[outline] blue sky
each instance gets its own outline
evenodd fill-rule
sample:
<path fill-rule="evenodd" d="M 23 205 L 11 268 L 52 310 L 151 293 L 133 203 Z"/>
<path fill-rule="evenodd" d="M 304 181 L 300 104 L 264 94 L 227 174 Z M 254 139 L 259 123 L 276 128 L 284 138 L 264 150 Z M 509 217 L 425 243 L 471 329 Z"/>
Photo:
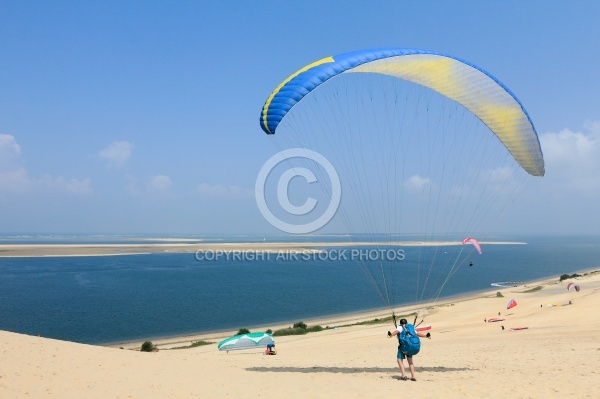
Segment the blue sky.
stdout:
<path fill-rule="evenodd" d="M 0 17 L 0 234 L 38 233 L 161 234 L 278 234 L 258 212 L 253 192 L 258 170 L 277 150 L 268 143 L 257 122 L 266 97 L 288 74 L 319 58 L 359 49 L 388 46 L 425 48 L 457 56 L 487 69 L 513 90 L 526 107 L 538 131 L 546 161 L 546 175 L 523 193 L 529 200 L 507 214 L 517 233 L 600 233 L 600 177 L 600 85 L 598 44 L 600 40 L 600 2 L 365 1 L 292 2 L 276 1 L 247 2 L 67 1 L 2 1 Z"/>

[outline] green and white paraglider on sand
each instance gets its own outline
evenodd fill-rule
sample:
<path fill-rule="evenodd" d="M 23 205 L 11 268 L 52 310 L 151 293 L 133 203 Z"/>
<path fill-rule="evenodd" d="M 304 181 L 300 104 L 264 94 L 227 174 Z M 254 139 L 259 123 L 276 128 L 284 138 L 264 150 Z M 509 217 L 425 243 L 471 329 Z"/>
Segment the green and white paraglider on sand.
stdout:
<path fill-rule="evenodd" d="M 248 349 L 263 348 L 274 342 L 273 336 L 271 334 L 260 332 L 253 333 L 243 334 L 234 336 L 221 341 L 218 345 L 218 350 L 220 351 L 243 350 Z"/>

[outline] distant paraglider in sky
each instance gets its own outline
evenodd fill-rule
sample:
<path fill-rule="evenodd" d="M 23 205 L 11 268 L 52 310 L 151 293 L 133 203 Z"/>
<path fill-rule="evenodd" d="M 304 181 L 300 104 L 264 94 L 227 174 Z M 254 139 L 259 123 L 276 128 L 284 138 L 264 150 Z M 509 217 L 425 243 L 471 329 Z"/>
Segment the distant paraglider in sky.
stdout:
<path fill-rule="evenodd" d="M 468 245 L 466 244 L 470 243 L 475 247 L 479 254 L 483 254 L 482 253 L 481 247 L 479 243 L 476 239 L 469 237 L 467 237 L 462 241 L 463 245 Z"/>

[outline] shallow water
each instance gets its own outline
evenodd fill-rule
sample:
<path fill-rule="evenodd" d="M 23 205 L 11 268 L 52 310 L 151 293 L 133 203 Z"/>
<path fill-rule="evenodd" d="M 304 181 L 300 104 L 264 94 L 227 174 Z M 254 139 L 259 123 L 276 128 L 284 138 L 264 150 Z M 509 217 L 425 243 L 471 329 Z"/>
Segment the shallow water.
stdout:
<path fill-rule="evenodd" d="M 286 321 L 297 321 L 322 316 L 402 305 L 435 299 L 440 289 L 439 298 L 492 289 L 490 283 L 508 281 L 530 281 L 596 267 L 600 264 L 600 239 L 596 237 L 496 237 L 492 240 L 527 241 L 527 245 L 483 245 L 483 255 L 474 254 L 461 246 L 442 247 L 438 250 L 412 247 L 404 247 L 404 260 L 391 262 L 376 260 L 337 259 L 312 257 L 308 260 L 290 256 L 286 259 L 272 255 L 256 259 L 199 261 L 194 254 L 160 254 L 92 257 L 0 258 L 0 329 L 78 342 L 99 344 L 240 328 Z M 343 247 L 328 250 L 339 255 Z M 468 267 L 468 261 L 474 261 L 474 267 Z"/>

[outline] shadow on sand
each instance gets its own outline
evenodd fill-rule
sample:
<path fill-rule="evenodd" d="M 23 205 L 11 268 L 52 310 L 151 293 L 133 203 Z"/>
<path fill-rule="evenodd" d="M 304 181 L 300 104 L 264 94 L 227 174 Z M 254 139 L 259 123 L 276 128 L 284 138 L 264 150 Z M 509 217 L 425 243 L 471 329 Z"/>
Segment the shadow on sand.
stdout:
<path fill-rule="evenodd" d="M 349 374 L 364 373 L 395 373 L 399 371 L 398 367 L 383 368 L 377 367 L 330 367 L 315 366 L 311 367 L 251 367 L 246 369 L 247 371 L 266 372 L 279 372 L 302 373 L 345 373 Z M 443 372 L 466 371 L 472 371 L 478 369 L 464 368 L 449 368 L 439 366 L 441 367 L 416 367 L 416 372 Z"/>

